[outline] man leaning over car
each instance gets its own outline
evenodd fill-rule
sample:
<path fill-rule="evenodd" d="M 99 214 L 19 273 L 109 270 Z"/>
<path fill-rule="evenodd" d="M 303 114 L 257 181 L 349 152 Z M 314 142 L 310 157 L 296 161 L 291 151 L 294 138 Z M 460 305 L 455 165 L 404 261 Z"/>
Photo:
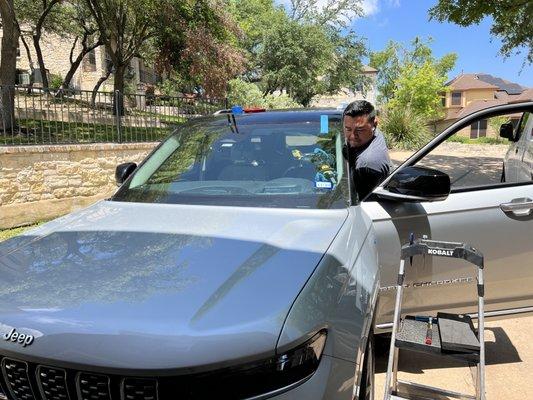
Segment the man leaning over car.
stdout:
<path fill-rule="evenodd" d="M 348 158 L 350 167 L 353 174 L 353 180 L 359 200 L 363 200 L 375 187 L 387 177 L 390 171 L 390 159 L 384 136 L 377 128 L 378 120 L 374 106 L 366 100 L 359 100 L 351 103 L 346 107 L 343 113 L 343 128 L 346 141 L 346 145 L 344 149 L 344 156 Z"/>

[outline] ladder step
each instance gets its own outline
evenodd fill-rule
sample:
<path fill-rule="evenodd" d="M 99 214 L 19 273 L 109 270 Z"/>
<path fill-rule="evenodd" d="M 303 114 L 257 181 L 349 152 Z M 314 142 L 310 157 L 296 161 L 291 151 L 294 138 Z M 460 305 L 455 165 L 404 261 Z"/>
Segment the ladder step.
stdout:
<path fill-rule="evenodd" d="M 398 380 L 398 393 L 395 393 L 389 398 L 394 399 L 410 400 L 419 399 L 431 399 L 440 398 L 436 396 L 451 398 L 469 400 L 472 399 L 476 400 L 476 396 L 434 387 L 402 380 Z M 407 389 L 411 389 L 409 393 L 402 393 Z"/>
<path fill-rule="evenodd" d="M 432 344 L 426 344 L 426 338 L 428 327 L 428 323 L 410 318 L 405 318 L 401 320 L 395 343 L 396 347 L 413 351 L 440 356 L 447 356 L 469 362 L 479 363 L 479 350 L 466 349 L 462 347 L 463 341 L 459 341 L 456 343 L 446 342 L 444 347 L 441 342 L 442 336 L 440 330 L 440 322 L 436 322 L 432 324 Z M 455 327 L 455 320 L 450 326 Z M 445 321 L 444 317 L 441 317 L 442 321 Z M 460 335 L 458 339 L 463 338 Z"/>

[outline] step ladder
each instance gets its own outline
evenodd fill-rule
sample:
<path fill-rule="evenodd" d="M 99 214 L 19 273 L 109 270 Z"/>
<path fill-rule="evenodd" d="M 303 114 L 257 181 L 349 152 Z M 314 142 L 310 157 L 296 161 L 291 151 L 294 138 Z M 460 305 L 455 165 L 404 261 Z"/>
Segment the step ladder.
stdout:
<path fill-rule="evenodd" d="M 402 247 L 397 287 L 393 324 L 384 395 L 384 400 L 430 399 L 440 398 L 443 396 L 460 399 L 468 399 L 485 400 L 485 357 L 484 334 L 484 284 L 483 277 L 484 259 L 482 253 L 467 244 L 429 240 L 425 238 L 414 240 L 411 235 L 411 241 Z M 477 266 L 478 324 L 476 331 L 469 315 L 439 313 L 434 317 L 425 317 L 408 316 L 401 318 L 402 299 L 406 260 L 418 255 L 425 255 L 456 258 L 465 260 Z M 476 385 L 476 395 L 469 395 L 397 379 L 399 353 L 400 349 L 453 358 L 467 362 L 477 364 Z M 412 388 L 417 394 L 406 394 L 398 390 L 398 383 L 404 388 Z"/>

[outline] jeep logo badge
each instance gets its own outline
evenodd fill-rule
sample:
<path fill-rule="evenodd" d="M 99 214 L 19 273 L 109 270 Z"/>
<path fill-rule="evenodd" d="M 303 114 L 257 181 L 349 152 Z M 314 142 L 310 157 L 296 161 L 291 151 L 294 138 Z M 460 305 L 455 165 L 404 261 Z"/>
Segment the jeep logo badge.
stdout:
<path fill-rule="evenodd" d="M 26 335 L 22 333 L 18 333 L 14 327 L 11 331 L 3 335 L 3 338 L 5 341 L 9 341 L 21 344 L 24 348 L 25 347 L 32 344 L 34 340 L 34 336 L 32 335 Z"/>

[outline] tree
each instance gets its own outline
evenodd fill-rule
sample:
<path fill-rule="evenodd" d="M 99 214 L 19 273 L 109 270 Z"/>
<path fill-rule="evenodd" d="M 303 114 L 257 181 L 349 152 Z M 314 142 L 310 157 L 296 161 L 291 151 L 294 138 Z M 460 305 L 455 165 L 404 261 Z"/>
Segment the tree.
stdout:
<path fill-rule="evenodd" d="M 402 109 L 408 106 L 415 112 L 425 117 L 428 121 L 437 119 L 442 115 L 441 93 L 446 90 L 444 85 L 447 79 L 446 75 L 441 74 L 435 64 L 428 59 L 420 66 L 413 63 L 406 64 L 402 67 L 399 75 L 395 82 L 396 87 L 393 98 L 389 101 L 388 106 L 392 108 Z"/>
<path fill-rule="evenodd" d="M 229 16 L 224 11 L 222 2 L 218 0 L 200 0 L 196 1 L 168 0 L 85 0 L 97 24 L 100 36 L 113 65 L 114 83 L 114 90 L 123 93 L 125 85 L 125 76 L 133 57 L 141 57 L 153 60 L 160 71 L 176 71 L 202 85 L 204 90 L 215 93 L 223 91 L 229 74 L 238 70 L 243 59 L 235 48 L 228 30 L 231 23 Z M 122 113 L 124 109 L 120 100 L 118 110 Z"/>
<path fill-rule="evenodd" d="M 242 32 L 237 25 L 227 10 L 225 2 L 217 0 L 198 0 L 194 2 L 185 2 L 177 0 L 172 0 L 172 12 L 165 11 L 159 18 L 159 22 L 155 35 L 155 56 L 156 64 L 160 70 L 179 77 L 180 82 L 187 82 L 187 86 L 193 86 L 199 91 L 210 95 L 219 96 L 224 94 L 229 80 L 245 71 L 246 61 L 245 52 L 237 45 L 242 38 Z"/>
<path fill-rule="evenodd" d="M 321 26 L 327 25 L 337 31 L 344 30 L 354 18 L 363 16 L 362 0 L 291 0 L 289 7 L 289 15 L 291 19 L 296 21 L 307 22 Z"/>
<path fill-rule="evenodd" d="M 1 43 L 0 66 L 0 128 L 6 135 L 8 131 L 13 129 L 15 119 L 14 110 L 14 88 L 16 76 L 16 69 L 17 47 L 19 35 L 18 27 L 16 21 L 13 0 L 0 0 L 0 15 L 2 22 L 3 35 Z"/>
<path fill-rule="evenodd" d="M 47 92 L 49 85 L 48 78 L 46 71 L 45 61 L 42 53 L 41 44 L 42 35 L 45 31 L 48 32 L 61 33 L 65 31 L 65 22 L 70 19 L 64 14 L 65 8 L 61 6 L 64 0 L 43 0 L 39 1 L 31 0 L 15 0 L 14 4 L 17 16 L 18 26 L 28 27 L 30 29 L 29 33 L 31 36 L 41 74 L 43 87 Z M 25 33 L 21 32 L 22 36 Z"/>
<path fill-rule="evenodd" d="M 155 18 L 157 6 L 156 2 L 149 0 L 86 0 L 86 4 L 98 28 L 100 37 L 113 64 L 114 80 L 114 91 L 123 93 L 125 85 L 125 74 L 133 58 L 141 53 L 147 45 L 148 40 L 153 36 L 153 27 L 157 22 Z M 123 98 L 118 94 L 115 110 L 121 115 L 123 114 Z"/>
<path fill-rule="evenodd" d="M 67 11 L 69 15 L 68 22 L 69 20 L 68 29 L 65 33 L 74 38 L 69 55 L 70 67 L 62 82 L 59 93 L 69 88 L 71 80 L 81 64 L 85 56 L 103 44 L 103 41 L 98 32 L 98 28 L 90 12 L 86 6 L 85 0 L 71 0 L 67 5 Z M 75 53 L 79 43 L 81 48 L 76 56 Z"/>
<path fill-rule="evenodd" d="M 486 17 L 492 17 L 491 35 L 501 37 L 503 44 L 499 52 L 505 57 L 509 57 L 515 50 L 518 55 L 523 47 L 527 53 L 526 62 L 533 63 L 533 24 L 531 20 L 533 13 L 533 0 L 500 0 L 496 1 L 476 0 L 439 0 L 438 4 L 429 10 L 430 18 L 434 18 L 441 22 L 446 21 L 452 22 L 462 26 L 468 26 L 474 24 L 478 24 Z"/>
<path fill-rule="evenodd" d="M 435 119 L 439 117 L 442 111 L 440 96 L 446 89 L 445 84 L 448 72 L 454 67 L 457 57 L 455 53 L 449 53 L 437 60 L 433 55 L 430 45 L 431 39 L 425 41 L 417 37 L 413 40 L 408 48 L 399 43 L 391 41 L 383 51 L 372 53 L 370 57 L 370 65 L 378 70 L 378 101 L 383 104 L 388 103 L 390 107 L 411 107 L 413 112 L 422 114 L 428 119 Z"/>
<path fill-rule="evenodd" d="M 328 64 L 332 58 L 334 51 L 334 45 L 321 27 L 307 23 L 301 24 L 296 21 L 288 21 L 284 24 L 277 26 L 265 36 L 259 56 L 259 62 L 262 73 L 262 80 L 265 87 L 264 94 L 270 94 L 277 90 L 286 90 L 288 94 L 301 104 L 307 107 L 314 95 L 325 92 L 328 83 L 321 78 L 327 73 Z"/>

